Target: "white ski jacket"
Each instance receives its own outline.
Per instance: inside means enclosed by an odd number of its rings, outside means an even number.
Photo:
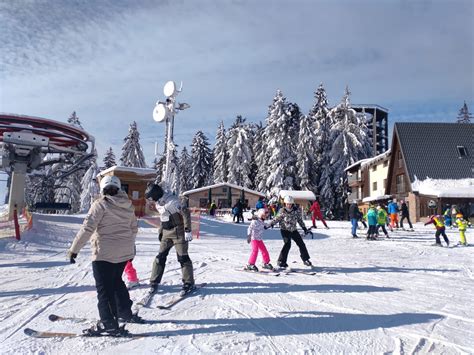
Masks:
[[[117,195],[113,196],[102,196],[93,203],[85,219],[70,248],[71,253],[78,253],[89,240],[91,241],[92,253],[92,257],[93,261],[105,261],[113,263],[119,263],[133,259],[135,255],[135,240],[138,228],[137,222],[133,205],[125,192],[119,191]]]

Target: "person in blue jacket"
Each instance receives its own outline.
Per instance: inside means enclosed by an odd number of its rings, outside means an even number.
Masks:
[[[378,218],[376,210],[374,205],[370,205],[368,212],[367,211],[366,217],[369,227],[367,238],[369,240],[376,240]]]

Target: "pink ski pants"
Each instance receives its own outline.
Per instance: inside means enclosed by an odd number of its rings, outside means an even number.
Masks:
[[[136,270],[133,265],[131,261],[128,261],[125,266],[124,272],[129,282],[136,282],[140,281],[138,279]]]
[[[270,262],[270,258],[268,252],[264,243],[262,240],[252,240],[251,243],[252,250],[249,259],[248,263],[252,265],[254,265],[257,259],[259,249],[261,252],[264,264],[266,264]]]

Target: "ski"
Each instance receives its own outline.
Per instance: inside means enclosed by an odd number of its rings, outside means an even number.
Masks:
[[[147,307],[149,307],[148,306],[153,298],[153,297],[157,292],[157,290],[153,291],[147,291],[147,292],[141,299],[136,302],[136,306]]]
[[[170,309],[178,303],[180,302],[189,296],[197,292],[200,288],[204,287],[208,283],[203,283],[201,284],[195,285],[195,288],[189,292],[184,294],[179,294],[170,299],[168,302],[162,305],[157,306],[158,309]]]
[[[241,271],[256,274],[263,275],[279,277],[281,273],[278,271],[265,271],[261,270],[257,271],[242,269],[236,269],[236,271]]]
[[[29,328],[24,328],[24,334],[31,337],[38,338],[64,338],[87,337],[110,337],[119,338],[119,337],[131,339],[153,336],[155,336],[151,333],[134,333],[136,334],[128,333],[122,336],[114,336],[107,334],[91,335],[83,333],[54,332],[50,331],[40,331]]]
[[[299,274],[311,275],[315,275],[318,273],[315,271],[300,269],[282,269],[281,272],[283,272],[285,274],[294,274],[292,273]]]
[[[54,314],[50,314],[48,317],[49,320],[53,322],[64,321],[69,321],[77,323],[95,323],[99,320],[90,318],[70,317],[65,317],[58,315]],[[131,322],[130,324],[151,324],[170,323],[174,323],[173,321],[159,320],[143,320],[143,323],[135,323]]]

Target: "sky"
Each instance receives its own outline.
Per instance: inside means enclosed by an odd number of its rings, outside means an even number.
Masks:
[[[156,102],[164,99],[163,86],[169,79],[184,85],[176,101],[190,104],[190,108],[177,114],[175,122],[175,142],[180,147],[189,146],[197,130],[202,130],[213,144],[220,120],[227,129],[239,114],[251,122],[264,121],[277,89],[281,90],[288,101],[298,104],[306,114],[314,103],[314,93],[321,81],[326,88],[330,105],[336,105],[341,99],[347,84],[352,94],[352,104],[376,104],[389,109],[389,126],[398,121],[439,121],[454,122],[465,100],[474,112],[474,2],[469,0],[430,1],[328,0],[220,1],[82,0],[0,0],[0,112],[31,115],[65,122],[75,110],[85,130],[95,137],[100,161],[108,147],[112,147],[118,160],[131,121],[136,121],[147,163],[152,164],[156,140],[163,150],[165,124],[153,121],[152,112]]]

